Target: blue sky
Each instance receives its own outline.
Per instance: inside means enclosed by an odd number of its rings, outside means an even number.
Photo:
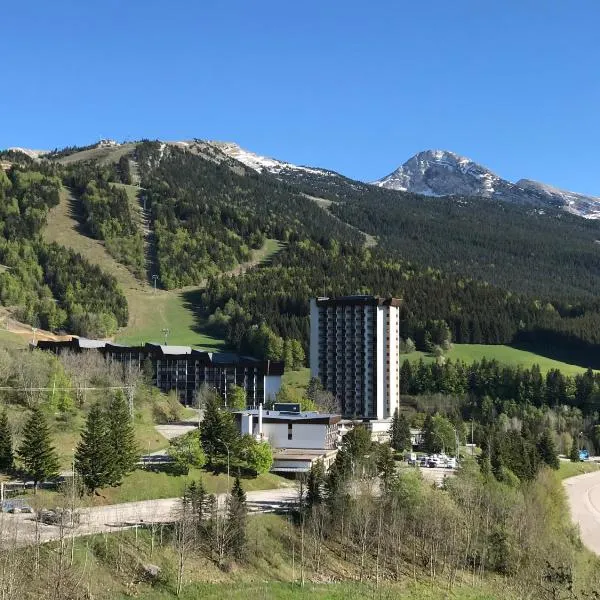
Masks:
[[[0,88],[0,148],[15,146],[50,148],[90,143],[104,136],[118,140],[146,138],[183,139],[194,137],[234,141],[251,150],[298,163],[329,167],[357,179],[372,180],[385,175],[418,151],[431,148],[449,149],[475,159],[508,179],[531,178],[600,197],[600,47],[597,42],[600,3],[595,0],[424,1],[304,0],[300,2],[250,0],[208,1],[107,0],[96,2],[37,1],[5,3],[0,18],[2,69]]]

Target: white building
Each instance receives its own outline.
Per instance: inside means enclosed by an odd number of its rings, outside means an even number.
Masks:
[[[342,418],[338,415],[309,412],[301,412],[298,405],[276,405],[280,410],[263,410],[261,405],[258,409],[251,409],[234,412],[241,435],[251,435],[257,439],[268,441],[273,448],[274,456],[274,463],[271,470],[277,472],[304,472],[309,470],[312,463],[322,459],[327,469],[335,457],[339,440],[338,424]]]
[[[333,298],[322,297],[311,300],[310,368],[312,377],[318,377],[326,390],[332,392],[341,403],[343,416],[347,418],[367,419],[374,421],[389,421],[399,404],[399,379],[400,299],[358,295]],[[387,422],[380,425],[387,427]]]

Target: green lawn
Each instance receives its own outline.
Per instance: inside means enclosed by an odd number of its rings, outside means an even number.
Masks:
[[[565,479],[571,477],[600,470],[600,464],[593,462],[573,462],[561,460],[560,463],[560,467],[558,472],[561,479]]]
[[[13,333],[4,329],[0,329],[0,347],[10,349],[20,348],[24,348],[27,346],[27,342],[26,338],[15,333]]]
[[[129,295],[130,307],[135,302],[135,320],[130,322],[127,327],[117,334],[116,342],[127,344],[138,344],[151,341],[164,343],[164,336],[163,329],[169,329],[168,344],[197,346],[208,349],[217,350],[224,346],[224,341],[199,331],[203,324],[197,320],[197,313],[193,310],[193,306],[198,296],[198,292],[193,290],[182,292],[168,292],[157,290],[156,294],[150,291],[144,297]]]
[[[298,583],[287,583],[276,581],[264,581],[262,582],[237,583],[212,583],[192,584],[185,587],[179,597],[183,600],[195,600],[199,598],[206,600],[246,600],[250,599],[273,600],[299,600],[303,599],[328,600],[440,600],[444,599],[461,600],[506,600],[517,597],[511,594],[487,592],[481,585],[476,588],[455,586],[452,592],[448,592],[447,587],[428,584],[398,584],[382,583],[378,588],[373,584],[362,584],[357,582],[327,583],[316,584],[309,581],[303,587]],[[173,593],[157,589],[138,596],[142,600],[166,600],[174,597]],[[131,596],[122,595],[123,600]]]
[[[304,392],[305,391],[310,379],[310,368],[303,368],[297,371],[286,370],[282,378],[282,384],[287,385],[294,389]]]
[[[177,476],[162,472],[156,472],[138,469],[125,478],[121,486],[102,490],[100,499],[103,504],[111,504],[134,501],[177,497],[182,495],[185,485],[193,480],[202,479],[208,493],[226,493],[233,484],[234,475],[232,471],[228,484],[227,473],[221,473],[217,475],[198,469],[190,469],[188,476]],[[291,485],[289,481],[272,473],[268,473],[254,478],[242,479],[242,485],[246,491],[251,491],[276,488]]]
[[[454,344],[451,350],[446,354],[447,358],[454,360],[462,360],[468,363],[479,361],[483,358],[495,359],[504,364],[516,366],[530,367],[534,364],[538,364],[543,373],[553,369],[559,369],[567,375],[574,375],[585,371],[583,367],[548,358],[535,353],[503,345]],[[434,356],[419,351],[401,356],[401,360],[407,359],[415,361],[422,357],[425,361],[434,361]]]

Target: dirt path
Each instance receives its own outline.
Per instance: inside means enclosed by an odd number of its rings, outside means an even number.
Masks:
[[[587,548],[596,554],[600,556],[600,471],[599,471],[568,478],[563,483],[568,498],[572,520],[579,528],[582,541]]]

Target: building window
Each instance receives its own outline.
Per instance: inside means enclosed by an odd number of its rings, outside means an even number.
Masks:
[[[292,440],[293,433],[292,432],[292,423],[288,423],[288,440]]]

